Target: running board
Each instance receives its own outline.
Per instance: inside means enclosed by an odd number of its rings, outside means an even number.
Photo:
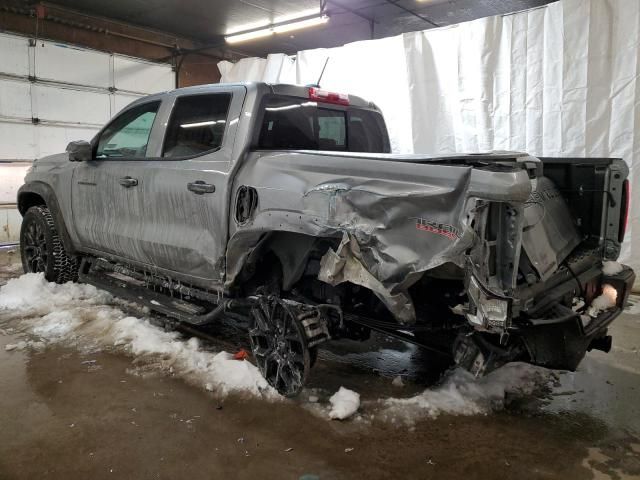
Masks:
[[[145,287],[143,283],[135,279],[113,272],[104,272],[96,273],[91,271],[91,260],[83,259],[79,275],[79,282],[90,284],[100,289],[105,290],[115,296],[141,305],[161,314],[194,326],[203,326],[214,322],[220,319],[231,305],[231,300],[227,299],[221,301],[210,311],[206,312],[203,307],[153,291]]]

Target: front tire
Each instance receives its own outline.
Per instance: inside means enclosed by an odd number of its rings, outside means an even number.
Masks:
[[[64,283],[70,281],[78,281],[79,259],[67,253],[57,231],[52,215],[46,206],[32,206],[26,213],[23,218],[20,234],[21,256],[24,273],[33,273],[42,272],[48,281],[59,283]]]

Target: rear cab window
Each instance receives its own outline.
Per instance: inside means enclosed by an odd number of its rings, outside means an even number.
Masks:
[[[257,149],[311,150],[341,151],[375,153],[390,153],[390,143],[382,115],[378,111],[350,106],[327,104],[297,97],[271,95],[266,97],[257,143]]]

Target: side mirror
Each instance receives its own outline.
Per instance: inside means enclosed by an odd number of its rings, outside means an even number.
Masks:
[[[77,141],[73,141],[68,144],[66,150],[69,155],[69,161],[76,162],[90,161],[92,158],[92,145],[88,142],[84,140]]]

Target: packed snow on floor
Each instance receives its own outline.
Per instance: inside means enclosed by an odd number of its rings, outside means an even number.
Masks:
[[[547,392],[557,380],[556,374],[549,370],[523,363],[510,363],[490,373],[486,377],[476,378],[467,371],[457,369],[449,373],[439,386],[430,388],[418,395],[408,398],[391,398],[380,401],[382,405],[381,416],[392,421],[403,421],[409,424],[421,418],[429,417],[434,418],[442,414],[461,415],[469,415],[486,414],[503,409],[511,398],[529,396],[535,393]]]
[[[329,399],[331,405],[331,409],[328,416],[332,419],[343,420],[351,416],[357,412],[360,406],[360,394],[341,386],[337,392]]]
[[[41,274],[27,274],[11,280],[0,288],[0,328],[25,335],[22,339],[7,346],[7,350],[40,350],[49,345],[73,346],[85,351],[108,350],[123,352],[135,358],[140,371],[152,371],[171,372],[204,389],[223,395],[232,392],[246,392],[266,398],[280,398],[251,362],[234,360],[231,354],[223,351],[213,352],[204,348],[196,337],[186,340],[176,332],[167,332],[151,324],[146,319],[129,316],[118,307],[115,299],[105,292],[88,285],[68,283],[61,285],[46,282]],[[449,374],[441,384],[410,398],[390,398],[375,400],[361,400],[359,394],[342,387],[329,400],[330,406],[323,402],[319,402],[316,393],[308,398],[316,412],[326,418],[361,420],[369,416],[394,421],[404,421],[410,424],[417,419],[445,414],[464,415],[484,414],[504,408],[510,396],[527,396],[548,386],[555,377],[550,371],[524,364],[510,364],[480,379],[475,379],[465,371],[457,370]]]
[[[248,361],[233,359],[231,354],[223,351],[213,352],[203,349],[197,337],[186,341],[176,332],[167,332],[151,324],[146,320],[129,316],[114,305],[114,299],[107,293],[89,285],[69,283],[62,285],[47,282],[41,274],[26,274],[10,280],[0,288],[0,327],[8,327],[25,334],[28,338],[8,349],[38,348],[44,344],[72,345],[87,350],[112,349],[125,352],[161,370],[178,375],[199,386],[223,395],[232,392],[247,392],[265,397],[275,398],[279,395],[269,386],[255,366]]]

